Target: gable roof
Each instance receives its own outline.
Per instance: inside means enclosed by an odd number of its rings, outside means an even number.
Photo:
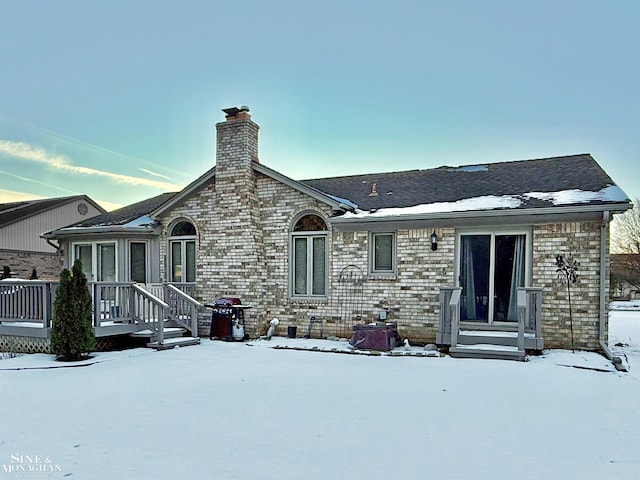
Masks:
[[[51,238],[80,232],[87,233],[123,231],[151,231],[158,223],[150,218],[150,213],[176,195],[176,193],[165,193],[110,212],[105,213],[44,234],[44,238]]]
[[[347,198],[357,205],[361,216],[371,213],[382,216],[385,209],[391,214],[411,213],[415,214],[451,211],[544,208],[561,206],[610,205],[629,204],[629,199],[588,153],[569,156],[458,167],[442,167],[431,169],[306,180],[301,182],[332,195]],[[345,219],[352,215],[346,214]]]
[[[302,193],[310,196],[330,206],[336,210],[352,210],[356,207],[344,197],[337,197],[325,192],[305,183],[294,180],[276,171],[257,162],[253,162],[252,167],[255,171],[282,183]],[[184,188],[183,190],[179,192],[170,200],[160,205],[150,214],[154,218],[175,205],[209,182],[215,180],[215,167],[213,167]]]
[[[65,197],[40,199],[0,204],[0,227],[6,226],[17,221],[41,214],[75,201],[82,200],[90,204],[101,212],[105,212],[105,209],[100,206],[85,194]]]

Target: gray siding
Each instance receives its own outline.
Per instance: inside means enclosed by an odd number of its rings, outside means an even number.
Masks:
[[[39,236],[42,234],[103,213],[82,199],[78,199],[69,203],[48,211],[8,225],[0,230],[0,249],[34,252],[54,253],[57,251]],[[84,203],[88,208],[87,214],[81,215],[78,211],[79,203]]]

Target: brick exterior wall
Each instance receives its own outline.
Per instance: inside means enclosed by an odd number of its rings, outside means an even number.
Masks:
[[[10,267],[15,278],[26,279],[30,278],[34,267],[39,279],[45,279],[58,280],[62,267],[62,257],[55,253],[30,252],[11,250],[0,250],[0,272],[5,265]]]
[[[575,349],[599,350],[598,340],[600,309],[600,252],[601,222],[585,222],[580,223],[547,224],[535,226],[533,232],[533,265],[532,286],[543,287],[543,335],[546,347],[555,348],[571,348],[571,334],[567,287],[558,282],[555,259],[557,254],[572,255],[580,262],[576,283],[571,285],[571,291],[574,343]],[[607,277],[606,284],[605,298],[608,298],[609,281]],[[604,260],[608,265],[608,247],[607,256]]]
[[[393,277],[368,275],[370,233],[364,231],[352,232],[334,231],[328,221],[332,213],[329,206],[269,176],[258,173],[251,167],[257,160],[258,127],[247,116],[217,124],[217,151],[215,177],[186,199],[163,214],[161,241],[161,272],[166,272],[168,236],[175,222],[182,219],[190,220],[197,229],[196,254],[196,298],[205,302],[228,296],[239,297],[253,308],[246,312],[245,331],[251,337],[263,335],[274,316],[281,320],[276,335],[286,335],[288,325],[297,325],[299,337],[305,333],[312,315],[323,320],[325,337],[339,332],[342,294],[338,278],[342,269],[349,265],[357,265],[365,275],[362,298],[363,321],[375,321],[382,308],[389,310],[389,320],[397,321],[400,334],[415,343],[433,343],[437,334],[439,309],[438,294],[441,287],[455,285],[455,249],[456,229],[438,228],[438,250],[431,251],[430,238],[433,229],[400,229],[396,231],[397,269]],[[580,264],[577,283],[572,286],[575,348],[598,349],[600,270],[600,222],[533,225],[531,286],[543,288],[543,334],[546,347],[570,348],[571,343],[566,286],[558,285],[555,261],[556,254],[575,254]],[[326,298],[314,300],[290,298],[290,244],[292,227],[301,216],[310,213],[321,216],[327,224],[328,288]],[[199,322],[200,335],[209,335],[210,311],[204,311]]]

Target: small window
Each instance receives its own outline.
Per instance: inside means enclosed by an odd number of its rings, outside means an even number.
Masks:
[[[391,274],[395,273],[395,259],[396,255],[395,240],[395,233],[372,233],[370,240],[370,269],[371,273],[376,273]]]
[[[137,283],[146,283],[146,243],[142,242],[130,242],[130,280]]]

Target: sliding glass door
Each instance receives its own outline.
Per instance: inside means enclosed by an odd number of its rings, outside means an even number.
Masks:
[[[461,308],[461,320],[490,324],[496,322],[517,322],[517,287],[525,287],[526,263],[526,234],[506,234],[489,233],[485,234],[460,235],[460,249],[459,278],[462,289]]]

